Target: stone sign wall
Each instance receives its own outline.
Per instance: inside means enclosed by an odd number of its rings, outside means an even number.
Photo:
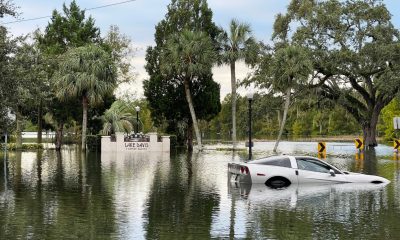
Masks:
[[[150,152],[170,152],[170,140],[169,136],[162,136],[159,142],[158,139],[157,133],[149,133],[149,141],[146,142],[130,140],[131,141],[126,141],[123,133],[116,133],[116,141],[111,141],[111,136],[102,136],[101,143],[101,152],[130,152],[134,151],[143,152],[149,151]]]

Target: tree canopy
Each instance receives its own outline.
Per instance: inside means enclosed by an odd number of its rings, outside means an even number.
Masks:
[[[146,57],[146,70],[149,75],[149,79],[144,81],[144,93],[149,102],[149,106],[152,111],[152,118],[159,127],[166,119],[170,132],[180,132],[177,127],[183,125],[178,122],[185,122],[188,126],[190,130],[184,133],[182,137],[186,140],[191,131],[190,124],[191,115],[186,100],[183,82],[179,81],[177,77],[180,73],[175,72],[171,72],[167,75],[161,72],[161,66],[162,62],[161,57],[166,47],[167,40],[173,35],[181,33],[183,30],[195,32],[203,32],[210,38],[214,50],[218,51],[217,37],[221,30],[216,26],[212,20],[212,12],[205,0],[172,0],[168,7],[168,11],[164,19],[158,23],[156,27],[155,38],[156,46],[147,48]],[[197,76],[195,81],[190,84],[190,91],[192,95],[194,107],[198,119],[206,119],[218,113],[220,109],[219,94],[219,85],[212,80],[211,68],[207,73]]]
[[[90,16],[86,19],[85,10],[80,9],[75,0],[73,0],[68,7],[64,2],[63,7],[63,13],[61,13],[56,10],[53,11],[51,19],[45,30],[43,35],[38,35],[37,39],[45,54],[60,54],[66,52],[69,47],[79,47],[91,43],[100,43],[101,41],[99,28],[95,26],[95,20]]]
[[[352,115],[363,128],[364,138],[366,145],[372,147],[377,145],[376,138],[376,126],[380,112],[396,95],[400,89],[400,54],[399,32],[391,22],[391,15],[381,0],[344,1],[317,1],[311,0],[303,1],[293,0],[288,7],[288,13],[278,15],[274,25],[274,41],[284,43],[289,37],[292,42],[305,48],[309,51],[313,65],[314,75],[305,87],[317,88],[322,96],[338,103]]]
[[[82,129],[82,149],[86,148],[85,140],[86,136],[87,120],[87,113],[89,105],[95,106],[97,104],[103,103],[104,97],[112,95],[116,87],[116,70],[111,56],[100,47],[93,45],[88,45],[83,47],[74,48],[70,50],[65,54],[61,56],[59,70],[54,74],[53,79],[55,81],[56,95],[60,100],[77,99],[81,99],[82,101],[83,112]]]

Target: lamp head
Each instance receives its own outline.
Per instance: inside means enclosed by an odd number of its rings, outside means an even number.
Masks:
[[[248,100],[252,100],[254,95],[254,92],[248,92],[247,95]]]
[[[138,106],[135,107],[136,112],[139,112],[140,111],[140,107]]]

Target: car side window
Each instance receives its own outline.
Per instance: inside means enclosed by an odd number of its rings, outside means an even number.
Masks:
[[[277,166],[291,168],[290,158],[276,158],[274,159],[269,159],[259,163],[259,164],[266,165]]]
[[[332,169],[330,166],[316,160],[310,159],[296,159],[297,161],[298,169],[316,172],[329,173],[330,169]]]

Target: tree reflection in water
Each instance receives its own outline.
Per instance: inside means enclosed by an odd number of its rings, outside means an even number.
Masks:
[[[146,239],[180,239],[186,236],[195,236],[200,239],[209,239],[212,221],[212,216],[219,203],[219,197],[213,188],[207,185],[207,183],[200,180],[202,169],[197,153],[195,152],[171,157],[170,166],[166,178],[162,178],[161,168],[156,170],[152,186],[143,216],[145,223]]]
[[[84,163],[90,162],[89,166],[80,171],[94,173],[88,176],[87,186],[82,186],[83,182],[78,181],[75,163],[69,161],[70,153],[67,149],[59,153],[54,151],[22,152],[18,151],[10,154],[8,169],[3,169],[2,174],[7,173],[10,180],[8,198],[0,200],[0,225],[2,229],[0,233],[0,239],[24,239],[28,238],[41,239],[95,239],[99,238],[104,239],[112,238],[116,231],[112,199],[102,185],[101,181],[101,162],[96,159],[90,159],[90,155],[78,159]],[[90,191],[82,191],[83,187],[90,188]]]
[[[292,239],[396,239],[400,228],[398,217],[400,213],[400,163],[392,158],[392,149],[388,158],[381,157],[381,150],[366,152],[362,159],[355,160],[352,156],[327,156],[326,161],[349,171],[376,174],[392,181],[388,186],[374,185],[369,186],[348,184],[317,186],[295,186],[282,190],[273,190],[261,185],[231,187],[227,182],[227,162],[239,162],[247,158],[247,152],[207,151],[190,154],[126,154],[112,153],[99,155],[81,152],[77,147],[66,147],[59,155],[50,149],[39,152],[11,152],[7,162],[0,162],[0,239],[142,239],[207,239],[211,238]]]

